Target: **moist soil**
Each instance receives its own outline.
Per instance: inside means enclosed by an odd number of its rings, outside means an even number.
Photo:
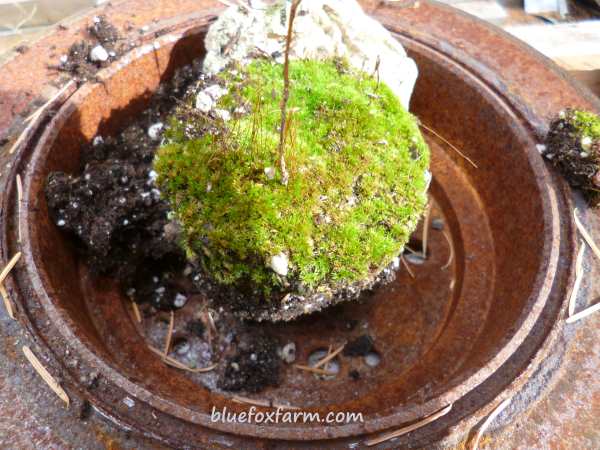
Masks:
[[[148,331],[145,338],[158,349],[164,345],[169,314],[173,312],[184,325],[174,336],[170,356],[191,367],[203,367],[218,361],[213,387],[223,390],[255,393],[279,384],[283,364],[280,353],[282,343],[270,333],[272,329],[245,319],[276,315],[278,319],[289,319],[310,311],[295,309],[293,296],[288,299],[291,311],[265,304],[249,295],[215,283],[196,265],[189,261],[178,243],[180,238],[179,226],[172,219],[168,203],[161,198],[152,164],[155,153],[161,142],[164,125],[177,111],[182,99],[196,91],[198,80],[204,80],[199,63],[179,69],[171,80],[162,84],[152,98],[149,107],[135,121],[116,136],[98,136],[82,147],[80,171],[73,174],[54,172],[48,176],[46,195],[51,219],[75,243],[74,247],[93,274],[117,278],[125,295],[138,305],[145,322],[153,323],[160,333]],[[80,81],[89,78],[92,68],[87,61],[68,69]],[[351,356],[362,355],[373,347],[367,335],[369,343],[362,338],[350,347]],[[373,285],[391,281],[396,274],[391,267],[382,272]],[[104,35],[97,31],[96,39],[107,45],[119,35],[109,29]],[[346,296],[325,300],[319,308],[351,298],[357,298],[351,286]],[[348,323],[347,331],[351,332],[356,324]],[[199,134],[206,130],[190,130]]]
[[[582,135],[570,119],[571,111],[568,110],[564,115],[553,120],[546,138],[544,154],[548,161],[559,170],[571,186],[581,190],[592,204],[597,205],[600,201],[599,191],[600,187],[600,173],[598,169],[600,164],[598,157],[600,153],[600,141],[594,142],[590,149],[583,149],[582,144]]]

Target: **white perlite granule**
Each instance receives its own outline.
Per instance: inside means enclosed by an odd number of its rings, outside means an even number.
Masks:
[[[403,47],[380,23],[366,15],[356,0],[302,0],[294,24],[294,32],[290,54],[291,59],[325,59],[335,57],[345,58],[353,67],[374,75],[379,61],[378,71],[380,80],[386,83],[400,99],[404,107],[408,107],[419,71],[414,61],[408,57]],[[246,65],[257,55],[261,54],[273,57],[278,62],[283,62],[288,20],[291,1],[278,0],[271,4],[253,0],[250,7],[238,6],[229,7],[210,28],[206,37],[207,54],[204,61],[204,72],[215,75],[233,61]]]

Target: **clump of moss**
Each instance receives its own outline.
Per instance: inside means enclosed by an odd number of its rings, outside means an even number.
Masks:
[[[556,167],[561,171],[569,183],[574,187],[582,190],[594,204],[598,202],[600,187],[600,117],[590,112],[570,109],[563,112],[551,123],[550,130],[546,139],[546,147],[543,154]]]
[[[339,61],[297,61],[290,64],[291,86],[285,156],[289,182],[282,183],[277,153],[281,115],[280,105],[283,82],[281,66],[266,60],[258,60],[243,69],[226,71],[214,81],[228,90],[217,102],[217,116],[193,111],[194,98],[189,99],[172,121],[166,134],[167,142],[158,152],[155,165],[162,193],[167,197],[182,228],[184,246],[190,258],[198,259],[207,273],[220,283],[253,289],[256,293],[272,298],[285,293],[333,292],[340,286],[356,283],[373,276],[392,263],[402,250],[425,208],[428,181],[429,151],[419,131],[416,119],[404,109],[389,88],[369,75],[354,71]],[[287,270],[274,270],[273,263],[287,263]]]

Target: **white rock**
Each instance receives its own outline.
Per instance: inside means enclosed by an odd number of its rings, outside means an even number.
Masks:
[[[581,145],[584,150],[590,150],[593,143],[593,142],[592,138],[588,136],[584,136],[581,140]]]
[[[275,178],[276,172],[274,168],[272,167],[266,167],[264,170],[265,176],[266,174],[267,179],[272,180]]]
[[[224,88],[217,84],[209,86],[202,91],[209,95],[212,99],[216,101],[228,93],[228,89]]]
[[[270,266],[273,271],[279,275],[284,276],[288,275],[288,270],[289,260],[286,254],[282,252],[282,253],[271,257]]]
[[[161,132],[165,125],[161,122],[159,122],[149,127],[148,132],[148,136],[153,140],[159,140]]]
[[[379,61],[379,76],[397,95],[404,106],[408,107],[418,72],[415,62],[408,57],[403,47],[380,23],[366,15],[356,0],[302,0],[294,24],[294,33],[290,55],[294,59],[327,59],[333,57],[344,57],[355,68],[370,74],[374,73]],[[276,56],[277,61],[282,62],[290,3],[285,0],[276,0],[274,4],[267,7],[252,1],[253,8],[229,7],[209,29],[205,41],[207,52],[204,62],[204,71],[210,74],[216,74],[232,62],[248,64],[257,51]]]
[[[93,146],[97,146],[103,144],[104,142],[104,140],[102,136],[98,135],[93,140]]]
[[[109,59],[109,55],[107,51],[103,46],[99,45],[96,45],[90,52],[90,59],[94,62],[104,62],[108,60]]]
[[[195,104],[196,108],[202,112],[207,113],[213,108],[215,102],[206,92],[202,91],[197,94],[196,98],[196,102]]]
[[[289,342],[281,349],[280,354],[281,359],[285,362],[289,364],[293,363],[296,359],[296,344],[293,342]]]
[[[225,122],[230,120],[231,119],[231,115],[229,112],[229,111],[222,109],[216,109],[214,112],[215,117]]]
[[[187,297],[184,295],[180,293],[177,293],[174,300],[174,306],[178,308],[180,308],[184,306],[187,302]]]

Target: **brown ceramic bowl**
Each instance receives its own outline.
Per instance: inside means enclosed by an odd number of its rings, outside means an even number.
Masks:
[[[260,425],[210,422],[211,408],[245,411],[249,406],[233,402],[230,394],[210,389],[211,375],[192,375],[166,366],[146,346],[143,335],[115,281],[92,278],[69,242],[50,220],[43,191],[47,175],[54,170],[76,172],[81,144],[97,135],[115,134],[144,109],[152,92],[178,68],[203,54],[203,35],[212,16],[201,12],[185,19],[152,44],[137,49],[101,73],[102,83],[84,85],[68,98],[42,132],[21,148],[13,173],[21,173],[24,181],[23,206],[17,215],[13,186],[4,186],[2,240],[4,260],[16,251],[17,228],[21,227],[23,260],[9,285],[29,330],[49,352],[48,362],[74,400],[84,398],[117,423],[175,447],[227,446],[236,448],[307,447],[348,448],[384,431],[412,423],[452,403],[454,407],[449,415],[392,443],[425,445],[443,435],[463,418],[477,415],[490,401],[521,384],[541,351],[548,351],[548,340],[564,302],[571,277],[574,244],[569,193],[563,182],[550,172],[536,149],[550,117],[566,106],[598,108],[592,100],[546,60],[500,32],[456,11],[422,1],[418,7],[381,6],[373,12],[396,34],[419,65],[420,73],[411,109],[420,119],[433,154],[432,217],[444,219],[445,231],[430,231],[430,256],[424,264],[411,266],[416,278],[402,271],[394,283],[376,292],[368,302],[349,304],[287,324],[269,326],[271,331],[297,343],[300,362],[317,349],[348,339],[347,322],[356,319],[375,339],[381,362],[374,370],[359,360],[341,359],[338,377],[318,381],[313,375],[286,368],[281,387],[270,389],[256,397],[291,404],[309,411],[361,411],[365,423],[330,424],[308,423]],[[351,382],[348,373],[357,368],[362,377]],[[450,240],[455,254],[450,262]],[[88,382],[98,373],[98,383]]]

